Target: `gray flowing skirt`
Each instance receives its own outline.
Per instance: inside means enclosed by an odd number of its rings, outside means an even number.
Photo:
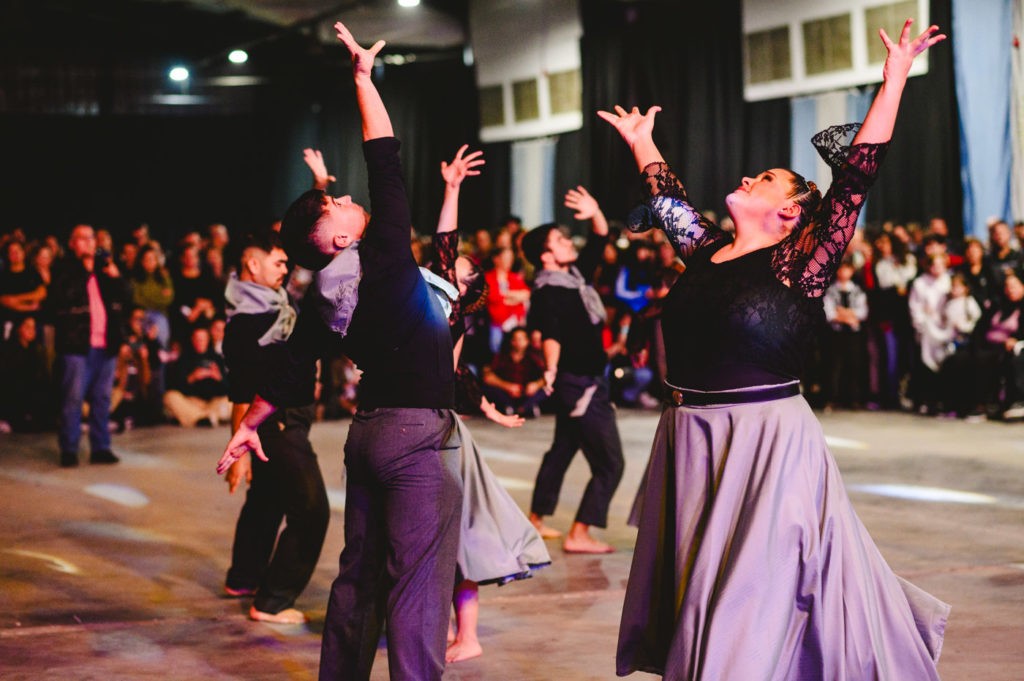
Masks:
[[[639,531],[622,614],[617,655],[618,675],[647,670],[669,680],[744,681],[820,680],[827,681],[919,681],[939,678],[935,666],[940,653],[949,606],[893,574],[852,507],[818,421],[801,395],[780,400],[752,404],[665,408],[658,427],[639,506]]]
[[[542,538],[484,461],[468,429],[459,417],[457,421],[462,441],[461,467],[464,491],[458,558],[458,566],[462,577],[482,584],[493,583],[503,584],[511,581],[530,577],[533,569],[550,564],[551,560]]]

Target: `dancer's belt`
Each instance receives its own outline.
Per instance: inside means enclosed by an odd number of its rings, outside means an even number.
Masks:
[[[668,390],[668,402],[675,406],[705,406],[762,402],[792,397],[800,394],[800,383],[795,381],[791,383],[746,389],[707,392],[682,388],[666,383]]]

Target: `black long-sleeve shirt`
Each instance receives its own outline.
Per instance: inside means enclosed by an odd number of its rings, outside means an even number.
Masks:
[[[368,170],[371,220],[358,247],[362,274],[358,290],[358,303],[341,347],[363,372],[360,382],[360,408],[453,408],[454,390],[453,350],[448,325],[441,306],[420,273],[410,249],[411,218],[401,170],[398,139],[391,137],[366,141],[363,148]],[[297,363],[313,361],[337,336],[327,330],[315,308],[305,305],[287,346],[289,357],[283,367],[258,393],[276,406],[298,406],[301,393]]]
[[[608,361],[604,350],[602,337],[603,323],[592,323],[579,292],[574,289],[555,286],[544,286],[533,290],[528,318],[528,327],[541,330],[543,338],[558,341],[561,347],[557,370],[580,375],[594,376],[603,375]],[[576,265],[586,281],[590,281],[608,238],[591,234],[585,246],[580,252]]]

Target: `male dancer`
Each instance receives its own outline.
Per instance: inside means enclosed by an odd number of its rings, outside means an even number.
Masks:
[[[345,447],[347,476],[344,548],[328,606],[321,652],[320,679],[368,679],[385,616],[391,679],[440,679],[443,671],[448,615],[454,585],[461,498],[458,470],[459,443],[452,410],[454,378],[451,337],[441,305],[421,275],[409,248],[410,215],[395,140],[388,114],[370,77],[374,58],[384,44],[381,40],[368,50],[360,47],[342,23],[335,24],[339,38],[351,52],[357,99],[361,115],[373,218],[367,223],[366,213],[347,196],[334,199],[311,189],[291,205],[280,228],[289,256],[308,269],[319,270],[336,254],[359,239],[360,278],[357,304],[344,338],[345,351],[362,369],[360,409],[353,420]],[[303,319],[322,324],[318,313],[303,314],[288,343],[289,361],[283,362],[278,376],[258,393],[217,466],[221,472],[248,450],[266,459],[255,428],[302,387],[296,367],[313,362],[320,336]]]
[[[237,525],[225,592],[232,596],[256,595],[249,613],[250,619],[280,623],[302,623],[306,616],[292,607],[311,577],[321,551],[330,515],[328,499],[316,455],[309,441],[309,428],[314,417],[313,394],[309,393],[305,406],[279,410],[259,427],[260,440],[270,455],[270,462],[252,461],[246,453],[226,473],[231,494],[242,480],[251,483]],[[282,285],[287,274],[287,257],[275,232],[250,235],[241,255],[237,276],[233,273],[225,289],[228,321],[224,341],[225,360],[228,366],[233,429],[237,429],[263,378],[286,351],[284,344],[292,330],[297,316]],[[278,538],[282,518],[287,525]]]
[[[542,331],[545,377],[557,408],[554,439],[539,468],[532,499],[530,518],[543,537],[558,538],[561,533],[543,524],[543,517],[554,513],[566,471],[577,451],[582,449],[592,473],[572,527],[564,541],[563,548],[568,553],[610,553],[614,548],[590,535],[590,526],[605,528],[611,499],[622,477],[624,460],[605,373],[607,361],[602,342],[602,330],[607,316],[599,294],[587,283],[607,241],[608,225],[595,199],[581,186],[566,195],[566,205],[576,210],[576,219],[592,219],[592,233],[582,253],[578,253],[571,240],[557,224],[546,224],[529,231],[523,238],[522,245],[525,256],[537,270],[528,319],[529,326]]]

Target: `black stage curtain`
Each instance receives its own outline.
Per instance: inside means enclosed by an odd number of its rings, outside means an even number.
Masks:
[[[925,222],[932,217],[945,217],[952,235],[963,235],[962,214],[963,195],[960,180],[960,157],[959,122],[953,68],[951,0],[932,0],[930,6],[931,20],[950,38],[929,51],[929,71],[925,76],[911,78],[906,86],[893,136],[893,142],[876,185],[870,192],[865,214],[869,221],[879,223],[885,220]],[[924,27],[915,24],[914,31],[919,32]]]
[[[170,245],[186,231],[201,230],[213,222],[224,222],[235,232],[269,224],[274,215],[267,202],[274,170],[267,161],[266,131],[259,121],[250,117],[130,117],[10,116],[0,116],[0,143],[5,161],[0,166],[0,230],[21,227],[34,237],[52,233],[66,237],[73,225],[82,222],[111,230],[118,238],[140,223],[149,223],[154,237]]]
[[[559,179],[575,175],[599,199],[609,219],[622,218],[641,196],[636,166],[624,143],[610,126],[596,117],[595,111],[619,104],[627,108],[635,105],[643,109],[656,104],[662,107],[655,128],[655,141],[686,184],[692,201],[702,209],[721,210],[722,201],[744,173],[747,155],[745,126],[746,110],[742,95],[741,24],[739,0],[710,3],[687,0],[672,3],[656,2],[621,3],[608,0],[593,0],[582,4],[583,37],[581,43],[584,121],[575,161],[578,167],[555,171]],[[702,16],[699,30],[685,27],[678,18],[682,16]],[[571,163],[570,153],[559,154],[560,163]],[[566,187],[555,187],[558,204]]]

